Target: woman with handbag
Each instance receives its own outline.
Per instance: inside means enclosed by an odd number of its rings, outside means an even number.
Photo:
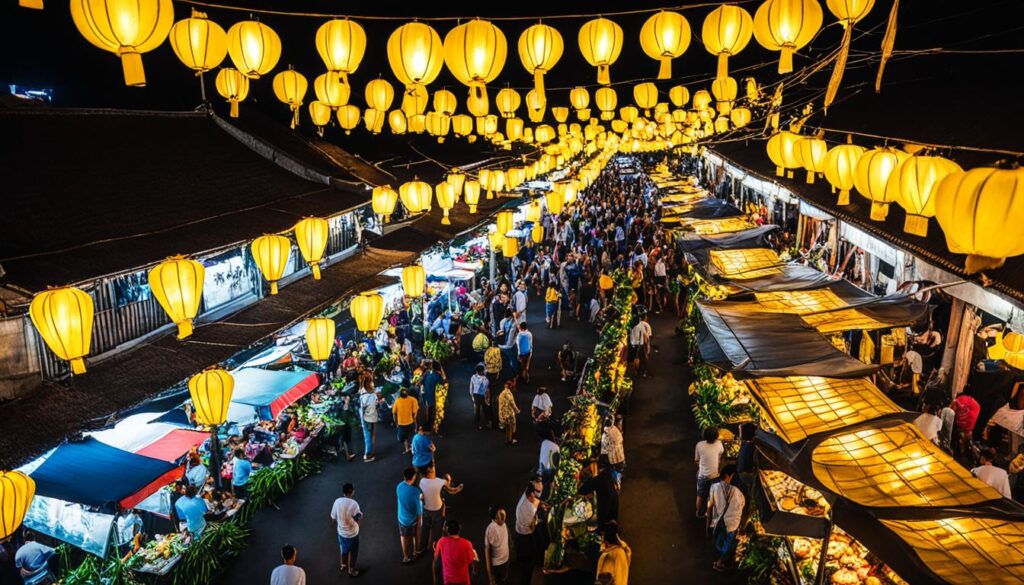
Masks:
[[[732,485],[736,472],[736,465],[727,465],[721,472],[720,481],[711,486],[708,508],[708,516],[712,518],[712,539],[718,558],[713,564],[713,568],[717,571],[725,571],[731,562],[736,546],[736,537],[745,505],[745,498],[740,489]]]

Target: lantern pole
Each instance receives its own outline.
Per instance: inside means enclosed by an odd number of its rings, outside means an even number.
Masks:
[[[219,490],[223,491],[223,479],[221,475],[221,449],[218,435],[219,425],[211,425],[211,438],[210,461],[210,467],[214,477],[214,486]]]

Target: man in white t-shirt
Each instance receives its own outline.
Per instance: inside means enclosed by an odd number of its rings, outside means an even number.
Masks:
[[[647,362],[649,358],[650,350],[650,339],[652,334],[652,330],[647,320],[648,318],[645,313],[629,332],[629,346],[630,358],[633,364],[634,373],[647,377]]]
[[[525,282],[520,282],[517,287],[517,291],[513,295],[511,303],[515,319],[517,324],[525,323],[528,301],[527,288]]]
[[[362,517],[361,507],[353,498],[354,494],[354,485],[347,482],[342,488],[343,496],[335,500],[330,515],[331,519],[336,523],[341,556],[340,565],[340,570],[354,577],[360,573],[355,567],[359,548],[359,523]]]
[[[270,580],[270,585],[306,585],[306,577],[303,569],[295,565],[297,554],[297,549],[290,545],[285,545],[282,549],[282,556],[284,563],[273,570]]]
[[[697,484],[696,513],[698,518],[705,518],[705,507],[711,485],[718,481],[721,457],[724,452],[724,447],[719,439],[719,430],[714,427],[710,427],[703,432],[703,440],[697,443],[695,450],[695,462],[697,466]]]
[[[981,450],[980,457],[981,465],[971,470],[971,473],[983,482],[995,489],[1005,498],[1012,498],[1012,495],[1007,471],[999,467],[994,465],[995,452],[990,448]]]
[[[492,507],[490,511],[491,523],[486,527],[484,540],[485,564],[488,578],[488,582],[497,585],[504,585],[508,583],[510,571],[510,555],[508,526],[506,524],[506,511],[499,507]]]
[[[936,410],[935,405],[929,404],[925,405],[922,413],[914,421],[915,426],[921,431],[925,438],[937,445],[940,444],[940,432],[942,428],[942,419],[935,414]]]
[[[534,534],[537,527],[537,509],[545,506],[540,498],[543,488],[541,476],[536,475],[531,480],[517,504],[514,539],[520,568],[520,583],[531,583],[534,565],[541,555]]]
[[[423,496],[423,537],[428,547],[432,549],[435,542],[434,532],[441,533],[444,524],[445,512],[444,500],[441,492],[454,495],[465,489],[463,484],[453,486],[450,474],[446,474],[442,477],[437,477],[435,465],[431,464],[426,470],[425,476],[420,480],[419,486]]]
[[[531,413],[535,423],[542,415],[550,418],[553,408],[553,403],[546,391],[546,387],[543,386],[538,388],[537,392],[531,406]]]
[[[381,398],[376,392],[362,388],[358,396],[359,412],[362,424],[364,440],[364,462],[371,462],[375,460],[374,449],[374,428],[379,419],[377,408]]]

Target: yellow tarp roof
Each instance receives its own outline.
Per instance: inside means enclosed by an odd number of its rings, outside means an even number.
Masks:
[[[747,385],[766,413],[780,437],[788,443],[795,443],[813,434],[837,430],[886,415],[898,413],[902,410],[890,400],[868,380],[863,378],[847,379],[795,376],[791,377],[767,377],[747,381]]]
[[[755,293],[756,302],[763,311],[787,313],[800,315],[809,324],[823,333],[830,333],[857,329],[864,330],[872,330],[891,327],[891,324],[882,323],[855,309],[835,310],[825,313],[819,312],[848,306],[845,301],[828,288],[797,291],[784,291]]]
[[[900,422],[879,428],[870,428],[834,435],[817,446],[812,454],[812,469],[816,478],[832,491],[861,505],[872,507],[922,506],[964,506],[1002,498],[998,492],[972,475],[958,463],[923,436],[913,424]]]
[[[745,218],[739,217],[732,218],[697,220],[693,220],[687,225],[693,229],[698,235],[711,235],[723,233],[730,233],[747,230],[757,226]]]
[[[913,520],[909,521],[881,520],[884,525],[893,531],[913,548],[923,564],[945,581],[958,585],[1019,585],[1024,583],[1024,523],[985,518],[956,517],[939,520]]]
[[[710,250],[710,261],[718,273],[724,278],[738,280],[759,278],[780,273],[778,266],[783,263],[775,251],[767,248],[745,248],[747,249],[715,250]]]

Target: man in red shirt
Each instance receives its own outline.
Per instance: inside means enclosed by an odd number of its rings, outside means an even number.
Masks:
[[[970,445],[974,429],[980,413],[980,405],[970,394],[970,390],[966,389],[952,402],[952,408],[955,414],[954,422],[959,437],[960,447],[965,448]]]
[[[433,570],[433,579],[434,585],[439,585],[438,574],[441,573],[443,585],[471,585],[470,569],[478,559],[477,555],[471,543],[459,535],[461,528],[458,520],[447,520],[444,526],[444,536],[436,543]]]

